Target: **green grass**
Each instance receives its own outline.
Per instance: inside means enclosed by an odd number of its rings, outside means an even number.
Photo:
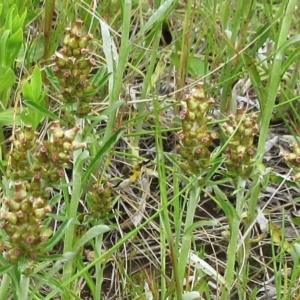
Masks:
[[[44,6],[37,1],[0,1],[0,74],[1,210],[0,299],[102,299],[240,299],[258,299],[266,293],[265,288],[274,292],[274,299],[300,299],[299,280],[298,196],[300,171],[298,159],[288,154],[285,140],[293,138],[299,145],[299,72],[300,40],[299,5],[297,0],[269,1],[185,1],[105,0],[97,7],[93,1],[45,1]],[[18,129],[30,124],[38,134],[38,146],[51,137],[52,120],[59,120],[64,131],[79,125],[80,129],[75,138],[76,143],[87,142],[86,147],[76,148],[72,153],[62,178],[51,185],[51,192],[45,200],[52,205],[52,212],[41,218],[45,227],[53,230],[51,237],[32,252],[33,257],[21,256],[11,263],[8,253],[13,242],[7,233],[7,224],[15,221],[6,215],[12,211],[9,200],[17,198],[12,173],[22,166],[22,158],[14,168],[10,168],[12,145],[17,148]],[[83,102],[91,97],[89,114],[76,115],[79,103],[64,103],[59,95],[76,85],[60,86],[51,67],[55,64],[54,54],[62,46],[65,32],[78,18],[82,19],[84,31],[93,35],[87,57],[96,59],[89,76],[96,85],[83,96]],[[188,173],[182,168],[186,160],[179,155],[178,145],[182,143],[182,101],[200,82],[204,84],[206,100],[212,97],[215,102],[208,111],[211,116],[203,126],[207,132],[218,131],[218,138],[211,146],[204,167]],[[259,129],[254,139],[255,152],[251,161],[251,173],[239,174],[236,166],[230,167],[228,150],[236,140],[241,143],[236,137],[253,111],[257,114]],[[233,120],[231,116],[239,116],[238,101],[245,99],[245,114]],[[266,146],[274,136],[280,141],[266,153]],[[25,157],[32,167],[35,157],[31,149]],[[14,229],[23,233],[27,230],[17,222]],[[223,124],[234,124],[230,135]],[[30,184],[32,176],[22,180]],[[270,49],[261,53],[266,44]]]

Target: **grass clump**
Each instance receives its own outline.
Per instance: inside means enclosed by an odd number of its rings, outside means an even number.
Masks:
[[[298,191],[299,73],[299,8],[296,0],[274,1],[164,1],[102,1],[100,5],[92,1],[27,1],[27,7],[22,1],[0,1],[0,67],[1,211],[0,299],[233,299],[261,299],[268,296],[278,299],[299,299]]]

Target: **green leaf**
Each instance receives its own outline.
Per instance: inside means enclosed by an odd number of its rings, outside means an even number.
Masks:
[[[82,181],[82,186],[85,186],[86,183],[91,174],[99,163],[99,162],[105,154],[107,154],[110,149],[119,139],[122,135],[124,130],[123,129],[119,129],[113,134],[101,148],[96,155],[89,165],[83,176]]]
[[[32,85],[28,82],[24,82],[22,86],[22,93],[24,98],[28,100],[33,100],[33,92],[31,86]]]
[[[155,11],[149,19],[141,28],[137,35],[137,37],[139,37],[143,36],[145,32],[149,30],[154,24],[158,22],[161,23],[165,20],[166,14],[167,16],[172,9],[172,8],[176,3],[176,1],[172,0],[167,0]]]
[[[27,14],[27,10],[25,8],[25,10],[21,16],[19,15],[15,16],[13,20],[13,25],[12,32],[14,32],[19,28],[23,28],[25,19],[26,19]]]
[[[300,34],[296,34],[298,35],[295,35],[283,43],[281,47],[277,50],[277,54],[275,55],[279,54],[280,56],[280,53],[285,51],[286,49],[296,43],[300,42]]]
[[[46,75],[52,86],[58,94],[59,93],[61,92],[59,82],[52,68],[47,66],[46,65],[45,70]]]
[[[105,83],[107,83],[108,80],[110,75],[112,74],[108,73],[107,72],[107,68],[105,67],[101,67],[97,72],[97,73],[90,78],[89,83],[92,85],[97,85],[97,89],[103,87]]]
[[[6,46],[7,42],[10,32],[9,30],[5,30],[2,34],[0,40],[0,54],[1,52],[0,59],[0,67],[9,67],[11,66],[7,63],[6,54]]]
[[[251,37],[251,43],[250,41],[251,46],[250,48],[252,53],[257,53],[258,49],[262,46],[270,35],[270,29],[272,26],[272,24],[267,23],[258,29],[255,34]]]
[[[72,251],[76,252],[80,249],[87,243],[92,239],[104,233],[109,231],[110,229],[108,226],[104,225],[98,225],[91,228],[78,240],[74,246],[74,250]]]
[[[12,265],[8,265],[0,267],[0,276],[1,276],[8,273],[10,271],[15,267]]]
[[[13,108],[9,108],[4,111],[0,112],[0,125],[12,126],[13,125],[20,125],[20,117],[18,113],[16,114]]]
[[[113,114],[117,109],[123,106],[125,102],[123,100],[119,100],[115,102],[102,112],[101,113],[99,116],[88,116],[85,118],[93,121],[90,126],[86,127],[85,131],[84,132],[85,135],[89,136],[89,135],[95,127],[97,127],[102,120],[107,120],[109,115]]]
[[[21,27],[20,29],[9,37],[7,41],[7,50],[6,48],[7,54],[7,58],[10,65],[12,65],[17,57],[22,45],[23,37],[23,31]]]
[[[51,251],[54,247],[63,237],[67,228],[73,221],[73,219],[70,219],[68,220],[59,226],[59,228],[55,233],[49,240],[44,243],[42,248],[44,252],[46,252]]]
[[[7,14],[4,27],[5,29],[10,31],[12,28],[13,20],[13,16],[14,12],[16,9],[16,5],[13,5],[10,9],[8,13]]]
[[[236,211],[234,207],[229,201],[225,193],[221,191],[219,187],[215,185],[212,186],[216,196],[213,200],[218,204],[225,214],[229,222],[229,225],[232,226],[233,222],[233,221],[238,219],[238,216]]]
[[[41,72],[38,66],[36,65],[33,71],[31,82],[31,87],[33,94],[35,102],[39,102],[40,97],[41,99],[42,87],[42,77]]]
[[[16,79],[16,77],[12,69],[9,68],[5,71],[1,72],[0,77],[0,92],[6,91],[7,90],[15,83]]]
[[[49,117],[50,119],[57,120],[58,118],[58,116],[54,114],[54,113],[38,104],[32,101],[24,101],[25,104],[30,108],[39,113],[44,117]]]
[[[188,71],[192,76],[197,77],[201,77],[205,75],[206,73],[205,66],[206,66],[205,62],[201,59],[193,56],[190,56],[188,60]]]

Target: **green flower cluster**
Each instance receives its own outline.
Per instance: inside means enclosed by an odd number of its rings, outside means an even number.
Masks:
[[[90,212],[92,217],[96,219],[101,219],[106,218],[112,209],[113,202],[112,185],[108,184],[104,187],[96,183],[89,192],[87,198]]]
[[[253,147],[254,138],[257,134],[259,130],[259,125],[258,127],[257,120],[258,116],[256,114],[252,114],[248,116],[244,114],[246,113],[241,109],[237,109],[236,115],[229,115],[229,121],[221,125],[228,140],[229,140],[226,149],[226,158],[227,156],[226,165],[228,170],[233,172],[238,175],[247,178],[251,174],[252,170],[252,166],[254,162],[254,157],[256,150],[254,146]]]
[[[42,243],[46,241],[52,233],[51,229],[44,227],[43,222],[48,213],[53,209],[49,203],[50,193],[49,188],[54,184],[59,182],[64,173],[64,169],[69,163],[72,151],[86,147],[86,143],[77,143],[74,139],[80,127],[75,127],[69,130],[63,130],[58,121],[54,121],[50,129],[49,139],[44,141],[40,144],[38,140],[39,133],[33,131],[31,126],[16,130],[13,146],[9,154],[9,164],[7,170],[7,175],[12,180],[14,187],[13,191],[3,199],[4,206],[0,211],[0,226],[6,235],[2,242],[2,248],[6,249],[6,256],[8,261],[12,263],[17,263],[21,255],[29,258],[34,259],[43,247]]]
[[[93,99],[92,95],[95,88],[92,84],[89,83],[88,78],[92,68],[96,66],[96,62],[90,53],[88,47],[92,38],[92,34],[85,34],[83,28],[83,20],[78,19],[72,28],[67,28],[66,31],[63,43],[63,47],[53,55],[52,59],[54,62],[53,70],[58,78],[61,90],[61,95],[58,96],[59,100],[65,103],[72,103],[77,105],[76,114],[79,118],[89,113],[91,109],[90,104]]]
[[[289,153],[284,152],[281,155],[289,167],[293,168],[293,174],[292,179],[295,181],[300,182],[300,148],[298,144],[294,143],[290,145],[290,146],[293,152]]]
[[[209,115],[209,110],[214,103],[214,100],[205,96],[203,86],[199,84],[186,98],[182,103],[182,108],[180,113],[180,117],[182,121],[182,129],[179,133],[180,144],[177,148],[178,152],[187,163],[182,165],[183,170],[190,173],[197,173],[205,170],[209,168],[211,153],[210,148],[214,140],[218,138],[217,133],[209,128],[208,124],[212,119]]]

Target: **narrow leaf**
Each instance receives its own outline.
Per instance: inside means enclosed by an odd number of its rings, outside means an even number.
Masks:
[[[45,117],[49,117],[51,119],[56,120],[58,119],[57,115],[56,115],[49,110],[32,101],[24,101],[24,102],[27,106],[27,107],[32,109],[39,113],[43,116]]]
[[[47,242],[43,243],[43,248],[42,248],[44,251],[45,252],[51,251],[56,244],[62,239],[65,233],[65,231],[68,227],[73,221],[73,219],[70,219],[66,221],[66,222],[59,226],[59,229],[55,233]]]
[[[34,99],[37,103],[39,99],[40,99],[42,90],[42,77],[41,72],[38,66],[36,65],[33,71],[31,82],[31,85],[34,98]]]
[[[0,112],[0,125],[4,125],[8,126],[13,125],[20,125],[20,118],[18,114],[15,115],[14,109],[13,108],[9,108],[4,111]]]
[[[5,72],[4,74],[0,74],[0,92],[6,91],[7,90],[15,83],[16,79],[15,75],[12,69],[8,68]]]
[[[96,155],[89,165],[82,179],[82,186],[85,186],[86,183],[91,174],[99,163],[99,162],[102,158],[118,140],[119,140],[123,133],[123,129],[119,129],[113,134],[101,148]]]
[[[144,33],[148,30],[157,22],[161,22],[166,19],[165,18],[165,17],[168,11],[171,11],[172,7],[172,4],[175,4],[176,1],[172,0],[168,0],[162,4],[153,14],[149,19],[141,28],[137,36],[139,37],[144,35]]]
[[[74,246],[74,252],[76,252],[80,249],[87,243],[92,239],[104,233],[109,231],[110,229],[108,226],[104,225],[98,225],[89,229],[77,242]]]

